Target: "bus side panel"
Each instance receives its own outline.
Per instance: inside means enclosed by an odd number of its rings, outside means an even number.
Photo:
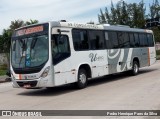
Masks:
[[[155,47],[151,47],[149,48],[148,49],[148,55],[149,65],[151,65],[155,63],[156,61],[156,54]]]
[[[139,52],[140,50],[141,54],[140,67],[142,67],[149,66],[148,55],[148,48],[146,47],[142,47],[143,48],[140,48]]]
[[[114,49],[108,50],[108,65],[109,67],[108,71],[109,69],[109,74],[111,74],[125,71],[130,70],[132,68],[131,64],[133,56],[133,50],[134,52],[133,48],[124,48],[122,49]]]
[[[119,70],[122,72],[125,71],[130,70],[132,67],[131,63],[133,54],[133,48],[123,48],[125,49],[121,49],[121,61],[120,62],[121,66]]]
[[[96,77],[106,75],[108,74],[108,68],[107,63],[108,65],[107,55],[107,51],[105,50],[92,50],[90,54],[89,53],[90,62],[91,60],[92,70],[92,77]]]
[[[118,71],[117,72],[117,67],[119,67],[119,63],[118,62],[120,58],[121,50],[119,49],[108,49],[108,70],[109,74],[117,73]]]
[[[141,54],[141,48],[133,48],[131,61],[130,62],[132,68],[133,63],[133,61],[136,57],[139,61],[140,65],[141,68],[141,57],[142,59]]]
[[[54,82],[55,80],[54,84],[55,82],[55,86],[61,85],[69,83],[75,82],[75,77],[76,79],[75,71],[72,69],[71,64],[72,66],[71,61],[71,57],[70,57],[66,59],[54,66],[55,75],[54,80],[55,78]]]

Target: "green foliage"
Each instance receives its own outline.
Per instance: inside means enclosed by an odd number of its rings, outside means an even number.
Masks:
[[[4,65],[0,65],[0,70],[7,70],[7,64],[2,64]]]
[[[125,0],[121,0],[115,5],[114,6],[112,0],[111,3],[110,12],[108,12],[108,8],[106,6],[104,13],[100,8],[100,15],[98,15],[99,22],[102,24],[107,23],[111,24],[112,25],[118,24],[123,25],[127,25],[133,28],[145,28],[145,25],[146,19],[158,17],[160,17],[160,5],[158,1],[159,0],[153,0],[152,6],[151,4],[150,7],[150,12],[147,16],[146,11],[146,7],[144,1],[142,0],[138,3],[131,3],[129,4],[124,1]],[[156,42],[160,42],[160,27],[154,27],[150,29],[152,29],[154,33]]]
[[[157,50],[156,53],[157,57],[156,55],[157,60],[160,60],[160,50]]]
[[[158,55],[160,55],[160,50],[157,50],[156,53]]]
[[[38,20],[34,20],[30,19],[30,21],[26,21],[25,25],[29,25],[38,23]]]
[[[153,18],[160,17],[160,5],[158,0],[153,1],[155,0],[153,0],[152,6],[151,4],[150,6],[150,13],[149,14],[150,18]]]
[[[11,39],[12,33],[13,35],[14,30],[18,28],[26,25],[30,25],[33,24],[38,23],[38,20],[32,20],[25,22],[22,20],[14,20],[16,21],[11,21],[11,24],[8,29],[4,29],[2,35],[0,37],[0,53],[9,53],[10,49]]]
[[[0,70],[0,76],[2,76],[6,75],[6,71],[8,70]]]
[[[10,29],[5,30],[4,28],[3,33],[3,34],[0,38],[0,53],[9,52],[10,48],[10,43],[12,32]]]
[[[6,75],[7,69],[7,64],[2,64],[4,65],[0,65],[0,76]]]
[[[104,14],[101,9],[100,11],[99,20],[100,23],[107,23],[107,22],[112,25],[119,24],[124,25],[128,25],[132,27],[134,27],[143,28],[145,23],[145,11],[146,11],[143,0],[140,3],[136,4],[138,3],[127,4],[125,1],[121,0],[114,6],[112,2],[111,3],[110,13],[108,12],[108,8],[106,8]]]
[[[154,37],[156,42],[160,42],[160,27],[154,27],[150,29],[153,30],[154,34]]]

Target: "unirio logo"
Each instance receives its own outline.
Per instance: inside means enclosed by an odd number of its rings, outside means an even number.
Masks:
[[[97,56],[97,52],[96,54],[92,53],[90,53],[89,56],[90,59],[91,57],[91,62],[100,61],[104,60],[104,57],[102,56]]]

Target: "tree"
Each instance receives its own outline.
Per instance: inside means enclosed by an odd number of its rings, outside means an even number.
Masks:
[[[99,22],[103,24],[107,23],[105,16],[105,15],[102,11],[102,9],[100,9],[100,15],[98,15],[99,21]]]
[[[38,20],[34,20],[30,19],[30,21],[26,21],[25,25],[29,25],[38,23],[39,21]]]
[[[145,23],[147,18],[148,19],[152,18],[160,17],[160,5],[158,0],[153,0],[153,1],[152,5],[148,5],[150,6],[150,13],[147,13],[146,15],[146,9],[144,1],[142,0],[138,3],[133,3],[127,4],[125,1],[121,0],[114,6],[112,0],[111,1],[111,3],[110,12],[109,12],[107,7],[106,6],[104,13],[101,8],[100,10],[100,14],[98,16],[99,22],[102,23],[108,23],[112,25],[119,24],[123,25],[127,25],[134,28],[145,28]],[[160,42],[160,27],[152,27],[151,30],[153,30],[156,42]]]
[[[9,52],[10,48],[9,49],[10,45],[10,42],[12,33],[10,29],[6,29],[8,30],[4,29],[3,32],[3,34],[0,38],[0,52],[2,53]]]
[[[139,4],[135,3],[131,4],[127,4],[124,0],[120,0],[116,5],[116,7],[114,6],[112,0],[111,3],[110,13],[108,12],[108,8],[106,8],[104,14],[102,10],[100,10],[100,14],[98,18],[99,18],[100,23],[106,23],[108,21],[109,24],[113,25],[117,24],[126,25],[133,27],[144,28],[145,20],[146,15],[145,14],[146,9],[144,4],[143,0],[141,0],[141,2]]]
[[[160,17],[160,5],[158,0],[153,1],[155,0],[153,0],[152,6],[151,4],[150,7],[150,13],[149,14],[150,18],[153,18],[151,19],[158,17]]]
[[[11,26],[10,24],[9,28],[12,32],[16,29],[20,27],[24,26],[24,21],[22,20],[14,20],[16,21],[11,21]]]
[[[1,52],[5,53],[9,53],[11,41],[11,37],[14,31],[14,30],[18,28],[26,25],[30,25],[36,23],[38,23],[38,20],[32,20],[25,22],[22,20],[14,20],[16,21],[11,21],[11,24],[8,29],[4,29],[2,35],[0,37],[0,52],[3,53]]]

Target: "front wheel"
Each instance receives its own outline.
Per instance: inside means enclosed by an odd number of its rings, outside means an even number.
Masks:
[[[82,89],[86,87],[87,85],[88,77],[87,79],[87,74],[85,69],[80,69],[78,73],[78,81],[76,83],[77,88]]]
[[[134,61],[132,67],[132,72],[131,70],[132,74],[133,75],[137,75],[139,71],[139,66],[137,61]]]

